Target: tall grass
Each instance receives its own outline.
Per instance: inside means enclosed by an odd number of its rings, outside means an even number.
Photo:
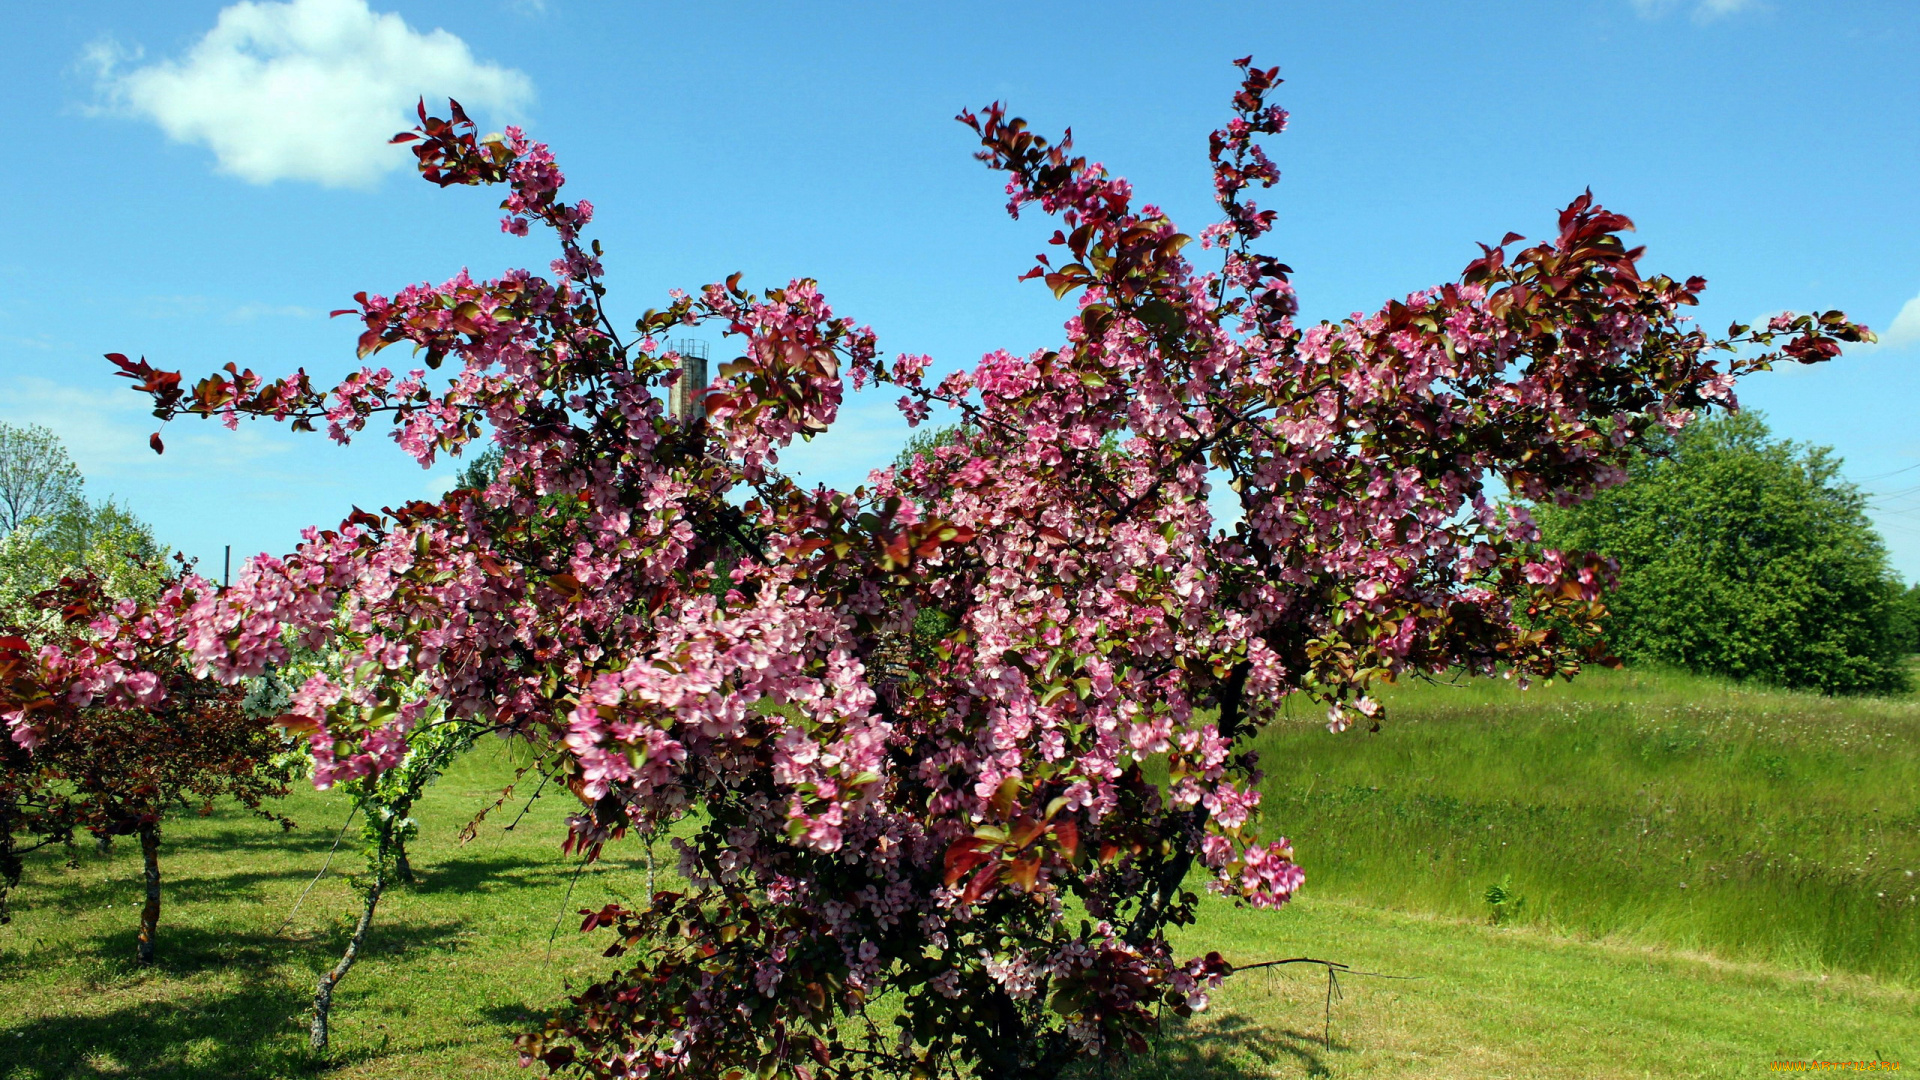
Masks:
[[[1477,679],[1458,686],[1404,683],[1384,695],[1390,713],[1381,731],[1331,734],[1315,721],[1283,722],[1261,735],[1266,820],[1294,840],[1313,892],[1397,908],[1526,923],[1581,936],[1612,936],[1806,968],[1843,970],[1913,979],[1920,969],[1920,703],[1907,700],[1822,698],[1666,673],[1601,671],[1575,681],[1521,691],[1504,682]]]

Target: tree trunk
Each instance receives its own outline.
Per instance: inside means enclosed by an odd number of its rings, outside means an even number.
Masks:
[[[137,963],[144,966],[153,963],[157,924],[161,908],[161,884],[159,864],[159,821],[150,821],[142,824],[139,829],[143,856],[146,895],[137,942]]]
[[[8,902],[10,890],[18,884],[23,872],[23,864],[15,850],[14,829],[18,819],[11,803],[0,801],[0,925],[7,925],[11,920]]]
[[[410,885],[415,883],[415,878],[413,874],[404,844],[397,846],[395,861],[395,868],[396,878],[402,883]]]
[[[987,1002],[992,1010],[992,1024],[995,1034],[991,1044],[983,1047],[976,1071],[983,1080],[1016,1080],[1031,1076],[1036,1080],[1051,1080],[1035,1074],[1027,1057],[1031,1035],[1014,1001],[1004,990],[995,989]]]
[[[1175,854],[1161,869],[1159,877],[1125,935],[1130,944],[1138,946],[1151,939],[1165,924],[1168,910],[1178,896],[1198,852],[1189,834],[1183,834]],[[1244,701],[1244,689],[1251,665],[1243,661],[1235,667],[1221,686],[1219,693],[1220,713],[1217,722],[1217,729],[1221,737],[1231,745],[1238,736]],[[1194,833],[1203,830],[1211,813],[1203,804],[1189,811]]]
[[[367,891],[363,910],[344,954],[332,970],[322,976],[318,983],[310,1032],[310,1044],[315,1051],[325,1051],[329,1044],[329,1021],[333,990],[353,965],[364,942],[385,884],[383,877],[376,877]]]

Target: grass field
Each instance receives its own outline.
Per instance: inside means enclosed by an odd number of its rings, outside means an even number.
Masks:
[[[1747,692],[1695,679],[1608,674],[1521,697],[1503,685],[1401,688],[1382,733],[1333,736],[1306,722],[1269,732],[1268,814],[1294,838],[1311,876],[1305,898],[1278,914],[1211,904],[1186,943],[1243,962],[1306,954],[1411,979],[1342,978],[1328,1024],[1327,979],[1315,968],[1289,967],[1235,977],[1206,1016],[1171,1036],[1127,1078],[1754,1076],[1778,1059],[1889,1060],[1920,1069],[1920,997],[1912,870],[1920,865],[1920,705]],[[509,834],[493,818],[473,845],[457,845],[454,832],[496,794],[510,767],[497,746],[477,753],[446,776],[420,807],[419,886],[389,894],[365,954],[337,995],[334,1052],[322,1061],[305,1050],[305,1013],[317,974],[339,954],[358,904],[341,872],[358,869],[351,838],[303,901],[345,815],[343,799],[301,789],[282,807],[303,825],[293,835],[226,811],[169,822],[159,966],[146,972],[130,964],[140,893],[137,850],[35,857],[0,940],[0,1078],[105,1077],[519,1077],[508,1042],[604,963],[572,912],[646,891],[645,851],[628,844],[583,871],[557,851],[565,799],[548,799]],[[1506,903],[1495,926],[1485,887],[1503,879],[1524,904]]]
[[[1294,838],[1314,893],[1403,910],[1503,919],[1577,936],[1610,937],[1775,963],[1804,970],[1838,970],[1920,978],[1920,701],[1822,698],[1675,675],[1595,671],[1575,681],[1521,691],[1496,680],[1454,686],[1408,685],[1386,695],[1391,714],[1381,733],[1330,736],[1317,721],[1269,731],[1261,743],[1268,821]],[[1516,897],[1495,910],[1484,898],[1494,884]]]

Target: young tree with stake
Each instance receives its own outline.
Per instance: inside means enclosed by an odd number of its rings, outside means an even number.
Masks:
[[[318,980],[310,1026],[310,1046],[324,1052],[330,1044],[331,1007],[334,989],[353,967],[367,939],[379,901],[393,884],[414,882],[405,844],[418,833],[418,825],[411,815],[415,803],[440,774],[472,746],[480,730],[470,722],[427,723],[409,739],[408,753],[396,768],[352,779],[344,786],[361,820],[366,872],[354,881],[362,897],[362,909],[340,960]]]

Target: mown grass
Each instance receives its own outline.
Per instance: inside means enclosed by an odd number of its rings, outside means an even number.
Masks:
[[[1266,819],[1294,840],[1314,894],[1393,908],[1524,923],[1567,934],[1654,943],[1814,971],[1851,971],[1915,979],[1920,965],[1920,701],[1822,698],[1663,673],[1599,671],[1575,681],[1521,691],[1506,683],[1479,679],[1460,686],[1404,684],[1385,694],[1389,717],[1379,732],[1328,733],[1318,722],[1283,723],[1261,738]],[[1485,900],[1488,886],[1501,885],[1516,898],[1496,908]]]
[[[415,808],[423,831],[413,850],[417,885],[390,890],[379,909],[368,948],[335,995],[333,1053],[322,1060],[308,1052],[304,1033],[316,978],[339,958],[360,905],[346,875],[362,871],[357,824],[348,831],[325,876],[300,898],[327,860],[348,810],[344,798],[301,786],[279,808],[301,823],[292,834],[230,810],[168,822],[162,856],[164,899],[156,967],[145,972],[131,963],[140,892],[140,853],[129,844],[103,856],[86,844],[71,869],[53,852],[36,859],[15,898],[16,920],[0,934],[0,1078],[20,1080],[60,1077],[520,1076],[509,1041],[563,999],[567,980],[578,985],[603,967],[598,943],[578,932],[577,909],[645,895],[645,850],[631,844],[584,868],[559,852],[568,795],[544,797],[510,833],[517,804],[495,811],[476,841],[462,847],[454,836],[478,809],[496,799],[513,771],[499,744],[490,744],[453,767]]]
[[[1382,733],[1335,736],[1305,724],[1269,733],[1269,813],[1293,834],[1311,873],[1307,895],[1278,914],[1210,902],[1184,944],[1244,962],[1307,954],[1414,979],[1343,978],[1327,1024],[1325,975],[1301,966],[1235,976],[1205,1017],[1175,1031],[1125,1078],[1751,1076],[1777,1059],[1920,1061],[1920,997],[1910,973],[1913,908],[1858,903],[1858,894],[1913,867],[1916,718],[1912,706],[1748,693],[1695,681],[1633,674],[1516,696],[1504,687],[1400,690]],[[293,834],[228,811],[168,823],[160,964],[144,972],[130,964],[140,892],[138,851],[37,856],[16,899],[16,922],[0,929],[0,1077],[282,1078],[521,1077],[509,1041],[606,966],[594,936],[578,934],[575,910],[645,893],[645,849],[627,843],[584,871],[558,852],[567,796],[548,796],[510,834],[511,803],[466,847],[454,835],[512,774],[506,755],[492,743],[445,776],[419,807],[418,886],[389,894],[363,958],[337,994],[333,1053],[318,1059],[304,1045],[313,981],[342,948],[358,903],[342,873],[359,869],[351,835],[295,914],[347,811],[338,797],[300,789],[282,807],[303,825]],[[1481,892],[1504,874],[1528,903],[1518,916],[1490,926]],[[1766,856],[1721,866],[1707,840]],[[1849,953],[1877,933],[1889,956]],[[1854,891],[1815,905],[1819,885]],[[1679,891],[1671,867],[1698,870]],[[1617,858],[1632,826],[1636,859]]]
[[[1920,992],[1905,984],[1858,975],[1821,975],[1615,941],[1582,941],[1530,928],[1396,912],[1344,901],[1309,896],[1279,914],[1216,906],[1180,942],[1190,948],[1220,948],[1235,963],[1304,955],[1340,960],[1356,968],[1410,978],[1342,977],[1329,1011],[1324,971],[1302,965],[1250,972],[1229,979],[1209,1010],[1162,1041],[1155,1053],[1114,1080],[1241,1080],[1306,1077],[1422,1078],[1753,1077],[1767,1072],[1772,1061],[1893,1061],[1912,1069],[1920,1056]]]

